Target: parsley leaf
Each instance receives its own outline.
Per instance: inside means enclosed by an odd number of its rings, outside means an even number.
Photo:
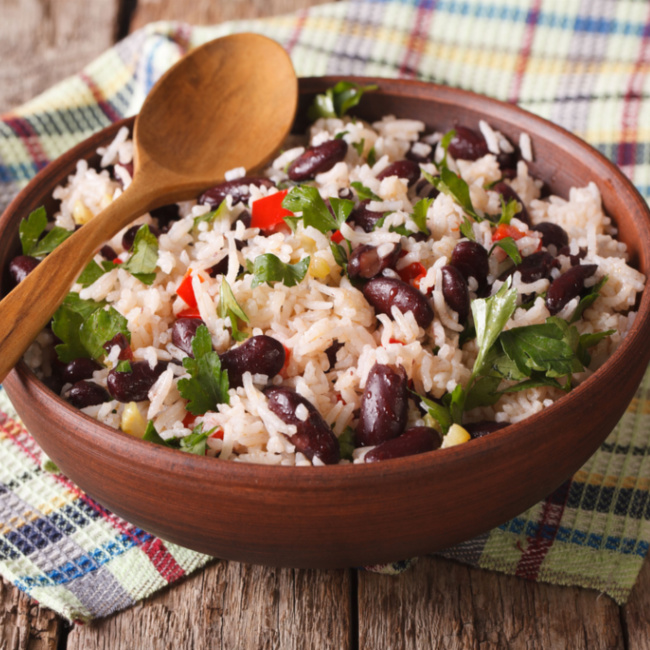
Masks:
[[[592,305],[600,295],[600,291],[608,279],[608,276],[604,276],[601,280],[591,287],[587,293],[580,300],[569,322],[573,323],[579,320],[586,309]]]
[[[340,453],[340,457],[343,459],[352,460],[352,454],[355,448],[355,440],[356,434],[353,428],[348,426],[338,438],[338,441]]]
[[[350,184],[355,190],[360,200],[364,200],[368,199],[376,201],[382,201],[381,197],[378,196],[367,187],[360,182],[355,181]]]
[[[330,248],[336,262],[339,266],[345,270],[347,269],[348,257],[347,253],[344,247],[340,244],[334,242],[330,242]]]
[[[144,224],[138,230],[135,237],[133,245],[133,252],[131,256],[121,267],[126,270],[143,283],[149,285],[153,283],[156,275],[154,271],[157,264],[158,256],[158,240],[150,231],[148,225]]]
[[[73,234],[73,232],[57,226],[55,226],[40,240],[37,243],[30,254],[35,257],[43,257],[50,253],[64,241]]]
[[[475,235],[473,230],[472,223],[465,215],[463,222],[459,225],[459,229],[462,235],[471,241],[475,241],[476,239]]]
[[[163,446],[172,447],[170,443],[159,435],[156,429],[152,420],[149,420],[144,434],[142,439],[153,443],[158,444]]]
[[[378,86],[374,84],[363,86],[353,82],[344,81],[340,81],[332,88],[327,89],[325,93],[316,95],[313,103],[308,112],[308,116],[310,120],[314,121],[321,117],[328,118],[343,117],[348,110],[358,104],[363,94],[368,91],[376,90]]]
[[[204,456],[206,451],[206,442],[211,433],[215,431],[217,427],[214,427],[208,431],[203,432],[203,425],[202,423],[195,427],[191,434],[180,439],[179,449],[183,451],[197,455]]]
[[[463,209],[468,214],[477,222],[483,221],[483,218],[478,215],[475,210],[472,203],[468,184],[457,174],[444,165],[440,170],[440,175],[435,177],[426,174],[425,178],[441,192],[453,198]]]
[[[192,378],[181,378],[177,385],[179,392],[184,399],[188,400],[187,410],[194,415],[201,415],[210,410],[214,410],[219,403],[229,403],[228,389],[229,385],[227,371],[221,369],[221,363],[218,354],[213,350],[212,343],[208,329],[204,324],[197,328],[192,344],[194,358],[188,357],[183,358],[183,365]]]
[[[244,332],[240,332],[238,328],[238,318],[247,323],[251,322],[249,318],[237,301],[230,286],[223,275],[220,290],[220,296],[218,313],[220,318],[224,319],[228,317],[230,319],[232,334],[233,338],[237,341],[244,341],[249,335]]]
[[[442,160],[438,163],[437,168],[447,167],[447,157],[448,147],[451,142],[456,135],[456,131],[452,129],[445,134],[439,142],[439,146],[443,149],[444,153]]]
[[[315,187],[301,185],[293,188],[283,200],[282,206],[294,213],[301,212],[304,226],[312,226],[323,233],[339,229],[340,225],[345,221],[354,207],[354,203],[349,200],[333,197],[329,199],[332,209],[332,213]]]
[[[360,158],[363,154],[363,153],[365,145],[365,140],[363,137],[360,142],[356,142],[352,143],[352,145],[355,150]]]
[[[485,299],[477,299],[472,301],[471,308],[476,330],[476,337],[479,350],[473,369],[473,376],[478,374],[483,365],[485,357],[510,318],[516,309],[517,293],[516,289],[510,287],[510,278],[499,290],[495,295]]]
[[[224,198],[217,208],[202,215],[195,217],[193,221],[193,227],[197,227],[200,223],[204,222],[210,224],[228,215],[229,213],[227,202]]]
[[[522,262],[522,258],[515,241],[512,237],[505,237],[495,242],[490,251],[490,253],[497,247],[501,248],[516,265],[520,264]]]
[[[376,161],[376,151],[374,147],[374,145],[369,151],[368,155],[366,160],[368,165],[371,167],[375,165]]]
[[[81,343],[93,359],[100,359],[105,355],[104,344],[114,338],[117,334],[121,333],[130,339],[130,333],[128,329],[128,323],[127,319],[111,306],[107,309],[100,308],[93,312],[83,323],[79,331],[79,338]]]
[[[508,225],[511,221],[514,216],[519,213],[521,209],[521,205],[515,199],[511,199],[508,203],[505,202],[503,196],[501,196],[501,201],[502,211],[498,223],[498,225],[504,224]]]
[[[412,393],[420,400],[422,407],[426,409],[429,417],[433,419],[438,426],[436,427],[444,435],[447,433],[452,423],[451,413],[449,408],[423,396],[416,393]]]
[[[416,224],[420,232],[422,232],[428,235],[430,233],[426,225],[428,210],[434,200],[433,198],[421,198],[413,207],[413,214],[411,215],[413,220]]]
[[[129,360],[123,360],[119,362],[115,368],[116,372],[132,372],[132,368],[131,364]]]
[[[298,284],[304,279],[310,264],[310,256],[306,257],[296,264],[284,263],[275,255],[271,253],[267,253],[259,256],[255,259],[254,264],[247,263],[249,270],[254,276],[251,286],[253,288],[261,284],[266,283],[272,286],[274,282],[282,282],[285,286],[292,287]]]
[[[104,309],[106,303],[80,299],[77,293],[69,293],[53,316],[52,331],[63,342],[55,348],[60,361],[66,363],[80,357],[100,359],[105,355],[103,344],[110,340],[119,333],[124,334],[130,341],[130,335],[126,318],[117,312],[114,308]]]
[[[29,214],[29,216],[21,221],[19,227],[19,236],[22,248],[23,255],[30,255],[36,244],[40,236],[47,227],[47,215],[44,207],[41,206]]]
[[[91,285],[102,276],[109,271],[117,267],[110,261],[106,260],[100,265],[92,259],[91,261],[85,268],[76,280],[84,287],[87,287]]]

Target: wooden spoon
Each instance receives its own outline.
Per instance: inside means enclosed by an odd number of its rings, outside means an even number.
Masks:
[[[151,90],[135,123],[134,136],[134,178],[128,189],[105,209],[54,250],[0,303],[0,382],[4,379],[65,298],[73,282],[104,242],[115,235],[135,218],[154,208],[195,197],[204,190],[223,180],[226,170],[241,166],[250,171],[268,161],[290,131],[297,104],[297,82],[290,59],[278,43],[257,34],[237,34],[212,41],[192,51],[169,70]]]

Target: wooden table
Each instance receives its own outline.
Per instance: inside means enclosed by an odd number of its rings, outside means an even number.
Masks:
[[[650,563],[646,565],[627,605],[622,607],[593,591],[530,583],[523,580],[471,568],[439,558],[423,558],[415,568],[395,578],[354,570],[320,571],[274,569],[220,561],[171,588],[126,611],[93,624],[71,628],[56,614],[41,608],[8,583],[0,581],[0,649],[93,650],[240,648],[526,648],[554,649],[650,648]],[[317,0],[7,0],[0,0],[0,112],[13,108],[73,72],[129,32],[155,19],[172,19],[208,24],[230,19],[278,14],[317,4]]]

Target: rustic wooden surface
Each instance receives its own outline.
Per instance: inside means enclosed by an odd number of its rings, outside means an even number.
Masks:
[[[650,650],[650,565],[647,561],[627,606],[619,607],[610,599],[592,591],[530,583],[520,579],[475,569],[439,558],[424,558],[412,569],[396,578],[352,570],[310,571],[264,568],[221,561],[126,611],[90,625],[70,628],[61,618],[34,603],[9,584],[0,580],[0,650],[95,650],[239,648],[482,648],[605,649]],[[321,3],[316,0],[137,0],[38,0],[0,0],[0,112],[12,109],[73,72],[107,48],[117,36],[157,19],[176,19],[205,24],[226,20],[278,14]]]

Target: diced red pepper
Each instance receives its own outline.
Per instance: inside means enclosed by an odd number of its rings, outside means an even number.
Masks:
[[[189,268],[175,293],[191,308],[195,308],[198,306],[192,285],[192,269]],[[205,280],[199,276],[200,283]]]
[[[192,318],[197,319],[201,317],[198,307],[189,307],[182,310],[176,315],[176,318]]]
[[[340,231],[341,230],[337,230],[332,233],[331,240],[335,243],[339,244],[344,238]]]
[[[189,412],[186,412],[186,414],[182,422],[182,423],[184,427],[189,429],[193,428],[194,423],[197,417],[197,416]]]
[[[119,257],[117,257],[111,262],[115,265],[118,265],[123,263],[123,259],[122,261]]]
[[[290,362],[291,356],[291,351],[288,347],[283,344],[283,346],[285,354],[285,358],[283,366],[279,374],[284,377],[286,376],[286,372],[288,368]]]
[[[220,428],[218,428],[212,433],[207,437],[223,440],[224,436],[224,431]]]
[[[515,227],[508,224],[499,224],[495,230],[492,236],[492,241],[498,241],[507,237],[510,237],[515,240],[518,240],[528,235],[530,233],[523,232]]]
[[[286,189],[259,199],[253,202],[251,208],[251,227],[267,231],[280,223],[284,224],[283,217],[292,216],[292,212],[282,207],[282,202],[290,190]]]
[[[409,283],[414,284],[415,280],[418,280],[418,285],[420,279],[426,275],[426,269],[421,263],[417,262],[413,262],[413,263],[405,267],[398,271],[398,273],[402,281]]]
[[[394,344],[399,344],[403,345],[404,343],[400,340],[394,338],[390,338],[389,341],[389,343]]]

